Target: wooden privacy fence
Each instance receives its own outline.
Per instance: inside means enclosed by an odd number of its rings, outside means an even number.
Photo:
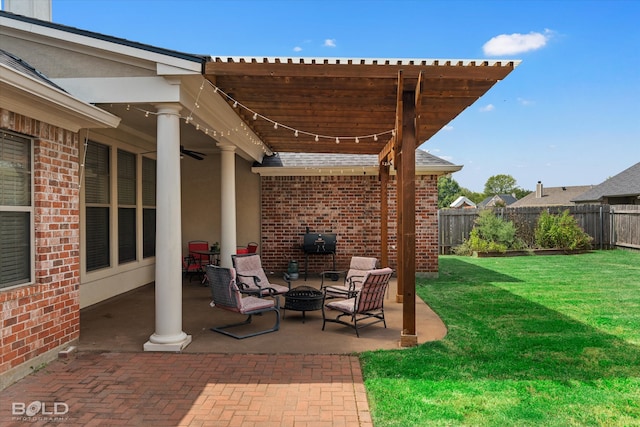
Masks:
[[[516,227],[518,235],[530,246],[535,246],[534,232],[540,212],[546,211],[552,214],[560,214],[567,209],[583,230],[593,238],[592,246],[597,249],[605,249],[617,246],[636,248],[640,249],[640,206],[628,205],[575,205],[569,206],[502,208],[493,208],[494,213],[498,216],[513,222]],[[453,248],[464,242],[468,238],[481,209],[445,209],[438,212],[439,228],[439,248],[441,254],[450,254]]]
[[[616,205],[611,207],[610,213],[611,219],[611,230],[612,244],[616,246],[640,249],[640,206],[634,205]]]

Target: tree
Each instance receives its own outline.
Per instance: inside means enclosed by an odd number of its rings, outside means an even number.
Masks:
[[[437,186],[438,190],[438,208],[448,208],[452,202],[454,202],[460,193],[461,189],[458,183],[450,176],[441,176],[438,180]]]
[[[489,177],[485,185],[484,191],[487,196],[491,196],[501,194],[509,194],[514,193],[517,188],[517,183],[515,179],[510,175],[500,174]]]

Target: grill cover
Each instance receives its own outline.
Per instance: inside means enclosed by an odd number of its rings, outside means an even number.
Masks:
[[[336,252],[336,233],[305,233],[304,238],[303,248],[306,254],[328,254]]]

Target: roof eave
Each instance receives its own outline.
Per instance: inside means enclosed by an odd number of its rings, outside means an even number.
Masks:
[[[99,108],[78,99],[59,89],[44,83],[4,65],[0,63],[0,106],[9,110],[76,132],[84,128],[117,128],[120,122],[120,118]]]
[[[315,166],[303,166],[289,167],[285,166],[269,167],[256,166],[252,167],[252,172],[264,176],[377,176],[379,173],[379,167],[370,165],[366,166],[360,166],[352,165],[348,166],[334,165],[319,165]],[[438,176],[459,171],[464,167],[460,165],[430,165],[416,167],[416,175],[420,176],[427,175],[434,175]],[[390,174],[395,175],[396,171],[392,167]]]

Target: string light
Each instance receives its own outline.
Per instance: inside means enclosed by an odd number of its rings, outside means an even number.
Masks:
[[[276,129],[281,128],[293,131],[295,136],[297,137],[301,135],[313,136],[315,141],[318,142],[321,138],[335,140],[337,144],[342,140],[353,140],[357,143],[359,143],[361,139],[372,139],[377,142],[380,135],[390,134],[395,135],[395,130],[393,129],[387,131],[374,134],[354,136],[334,136],[317,134],[294,128],[275,121],[259,114],[232,97],[221,89],[208,80],[205,81],[214,88],[214,93],[219,93],[230,102],[232,102],[233,108],[242,108],[252,115],[253,120],[260,118],[270,123],[273,123],[273,128]]]
[[[334,136],[317,134],[294,128],[272,120],[247,107],[227,94],[208,80],[204,79],[194,103],[194,109],[200,109],[199,99],[207,82],[213,89],[213,93],[219,93],[230,102],[232,102],[233,108],[242,108],[251,114],[254,121],[260,118],[272,124],[274,129],[282,128],[293,132],[295,137],[302,135],[312,136],[315,142],[319,142],[321,138],[334,140],[336,144],[340,144],[341,140],[353,140],[357,145],[361,139],[373,139],[376,143],[381,135],[390,134],[393,136],[397,135],[395,129],[368,135],[350,136]],[[185,120],[185,124],[193,124],[197,130],[204,129],[204,134],[209,135],[218,136],[218,131],[207,127],[203,127],[198,123],[194,123],[193,114],[192,109],[187,117],[179,117]],[[245,133],[250,141],[257,145],[260,145],[263,151],[268,154],[272,154],[271,150],[261,141],[250,135],[247,127],[243,120],[239,126],[246,131]],[[156,112],[135,108],[144,113],[145,117],[149,117],[150,114],[157,115],[159,114]],[[132,107],[128,103],[125,110],[129,111]],[[226,135],[231,136],[231,130],[227,130]],[[226,132],[220,131],[220,136],[224,136]],[[238,128],[234,128],[234,132],[238,132]]]

